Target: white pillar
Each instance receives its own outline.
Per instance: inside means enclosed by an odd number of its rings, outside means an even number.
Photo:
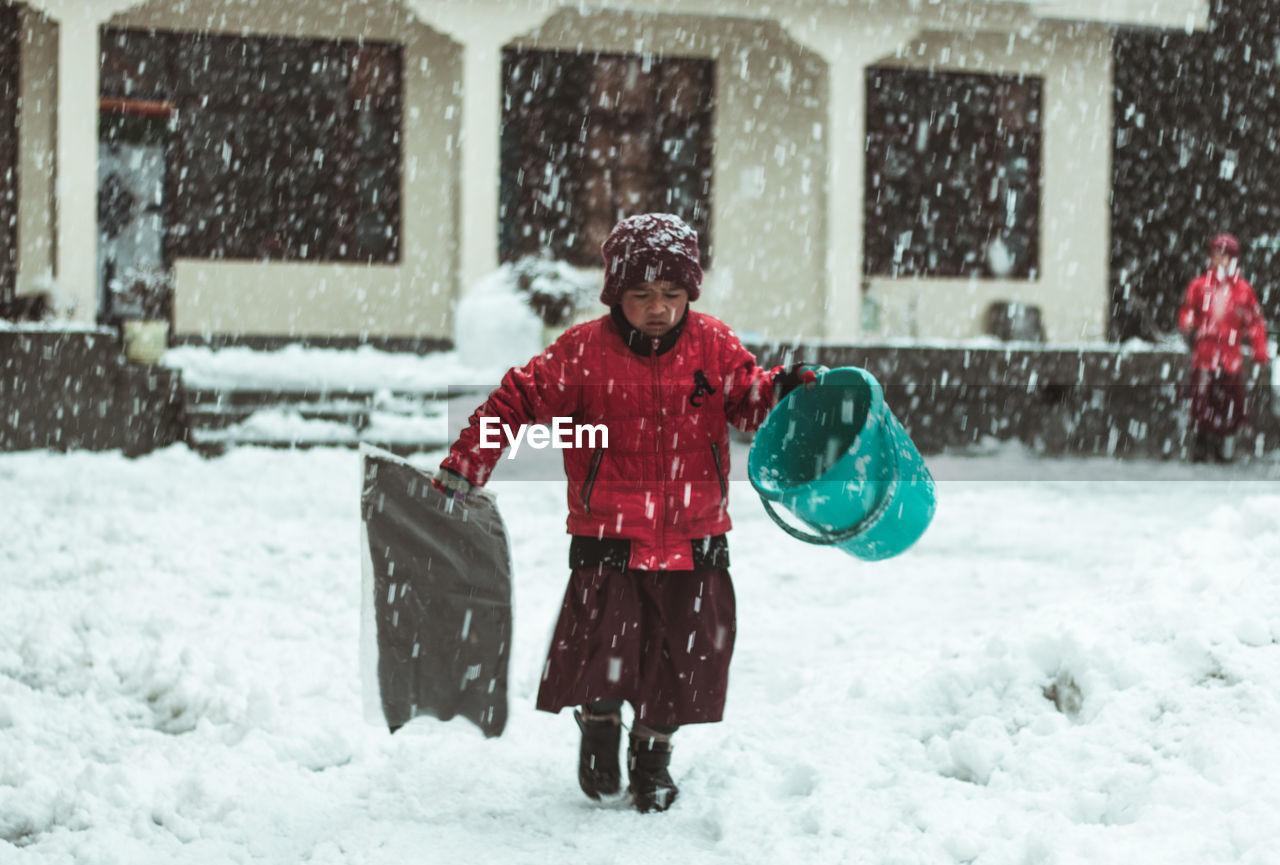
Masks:
[[[829,82],[829,162],[827,204],[829,241],[828,247],[826,311],[823,340],[841,345],[856,342],[860,336],[861,292],[865,227],[863,223],[865,151],[865,128],[864,63],[852,52],[837,51],[828,56]]]
[[[18,210],[20,244],[18,252],[18,292],[25,293],[47,289],[46,280],[54,274],[55,226],[54,184],[56,177],[55,164],[57,121],[57,58],[58,33],[56,25],[40,13],[29,9],[21,9],[23,37],[20,53],[21,84]],[[61,298],[57,304],[61,313]]]
[[[487,32],[482,34],[469,34],[463,49],[461,157],[462,191],[460,212],[461,264],[461,284],[464,292],[498,266],[501,106],[501,85],[502,45],[507,40]]]
[[[509,8],[498,14],[492,6],[474,8],[466,4],[428,0],[410,0],[410,4],[421,21],[458,42],[463,50],[461,93],[461,173],[459,219],[461,285],[464,292],[498,266],[502,59],[502,48],[519,36],[530,33],[554,12],[554,8]]]
[[[827,250],[824,310],[821,338],[831,344],[848,344],[858,341],[861,331],[860,323],[864,233],[863,218],[865,144],[865,110],[864,79],[867,60],[865,46],[846,36],[846,28],[827,26],[817,16],[804,19],[783,21],[788,34],[826,60],[828,72],[826,206]]]
[[[864,220],[866,123],[865,70],[882,57],[893,55],[896,46],[907,44],[921,29],[921,22],[913,16],[883,11],[874,14],[866,9],[855,23],[846,12],[831,9],[799,12],[781,17],[783,26],[792,37],[821,56],[828,63],[828,100],[827,273],[823,340],[831,344],[855,343],[862,337],[861,322],[865,232]]]
[[[73,305],[72,320],[88,323],[96,321],[98,310],[97,235],[97,130],[99,87],[99,22],[89,9],[68,7],[60,21],[58,42],[56,179],[57,225],[56,279],[66,302]]]

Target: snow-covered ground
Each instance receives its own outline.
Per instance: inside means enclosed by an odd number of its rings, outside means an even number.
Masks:
[[[0,863],[683,863],[1008,863],[1012,865],[1274,863],[1280,835],[1280,474],[1254,469],[1095,461],[1034,462],[1016,448],[932,460],[941,505],[930,531],[908,554],[874,565],[793,541],[770,524],[741,475],[746,451],[736,445],[731,542],[739,608],[739,635],[725,722],[678,732],[673,766],[682,794],[668,814],[646,815],[584,799],[575,782],[577,731],[572,719],[532,708],[545,649],[567,575],[563,482],[542,480],[555,453],[528,450],[500,467],[492,486],[509,524],[516,561],[510,721],[503,737],[486,741],[468,722],[419,719],[394,736],[363,718],[359,666],[358,454],[341,448],[296,452],[243,448],[209,461],[177,446],[134,461],[115,454],[0,454],[0,510],[7,539],[0,549]]]

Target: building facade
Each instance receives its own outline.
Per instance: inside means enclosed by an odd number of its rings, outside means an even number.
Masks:
[[[1108,331],[1114,40],[1117,25],[1193,30],[1207,25],[1207,0],[914,2],[910,0],[798,0],[765,6],[742,0],[664,0],[561,4],[544,0],[27,0],[0,0],[0,181],[1,294],[55,287],[62,312],[85,322],[126,315],[168,315],[178,336],[393,341],[448,338],[458,296],[505,261],[540,253],[593,269],[599,242],[617,217],[641,210],[677,211],[698,227],[704,243],[704,308],[756,339],[853,343],[882,338],[961,339],[981,335],[992,302],[1038,306],[1049,342],[1102,341]],[[148,308],[146,297],[159,291],[165,303]]]

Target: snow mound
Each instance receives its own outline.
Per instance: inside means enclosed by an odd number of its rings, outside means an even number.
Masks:
[[[519,291],[510,266],[505,266],[475,284],[460,300],[456,309],[454,337],[459,359],[465,366],[506,368],[522,365],[543,349],[543,322]]]

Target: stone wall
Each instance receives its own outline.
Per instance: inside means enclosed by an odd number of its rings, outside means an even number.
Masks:
[[[128,363],[123,356],[118,335],[110,330],[72,331],[14,330],[0,332],[0,451],[39,449],[121,450],[127,455],[138,455],[185,439],[180,375],[163,367]]]
[[[1186,453],[1185,402],[1180,396],[1186,377],[1186,356],[1180,352],[1003,347],[977,348],[873,345],[839,347],[751,346],[762,366],[804,360],[832,366],[858,366],[868,370],[884,385],[886,401],[922,452],[932,453],[969,446],[989,437],[999,440],[1019,440],[1041,453],[1153,458],[1180,458]],[[1246,365],[1253,427],[1240,436],[1236,453],[1258,456],[1280,447],[1280,420],[1274,412],[1272,390],[1256,368]]]
[[[749,346],[765,366],[798,360],[867,368],[884,385],[887,402],[923,453],[968,447],[988,439],[1021,441],[1040,453],[1179,459],[1185,452],[1185,404],[1179,393],[1186,376],[1183,352],[1000,347],[974,348],[882,345],[809,347],[788,345]],[[118,449],[133,456],[186,439],[182,382],[174,370],[125,362],[116,333],[108,330],[76,331],[0,330],[0,451],[35,449]],[[1238,454],[1258,456],[1280,449],[1280,421],[1270,386],[1248,365],[1249,409],[1255,421],[1236,446]]]

